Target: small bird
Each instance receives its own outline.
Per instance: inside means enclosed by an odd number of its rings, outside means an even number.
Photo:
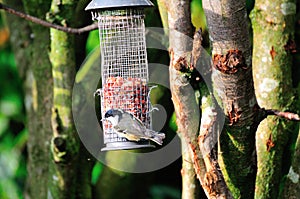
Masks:
[[[160,145],[162,145],[163,141],[162,141],[165,137],[165,133],[159,133],[150,129],[147,129],[143,123],[137,118],[132,114],[127,112],[120,109],[110,109],[106,113],[105,112],[104,119],[109,121],[112,125],[113,129],[120,137],[124,137],[128,139],[130,141],[139,141],[142,139],[150,140],[155,142]]]

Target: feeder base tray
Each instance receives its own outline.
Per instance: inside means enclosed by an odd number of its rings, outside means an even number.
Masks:
[[[102,148],[101,151],[105,151],[120,150],[128,150],[132,149],[149,148],[155,148],[155,146],[150,144],[149,142],[142,143],[130,142],[115,142],[113,143],[108,143],[107,142],[106,147]]]

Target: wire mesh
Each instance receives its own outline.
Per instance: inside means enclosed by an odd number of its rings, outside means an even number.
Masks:
[[[147,84],[148,82],[148,70],[145,35],[144,14],[143,9],[133,9],[129,8],[122,10],[112,10],[100,11],[93,15],[98,19],[98,22],[100,38],[101,58],[102,80],[102,91],[101,102],[102,118],[107,110],[114,108],[118,108],[129,112],[142,121],[147,128],[151,127],[149,108],[150,103],[148,95],[149,91]],[[120,137],[113,131],[109,121],[103,121],[104,139],[104,143],[117,142],[121,142],[128,141],[124,138]]]

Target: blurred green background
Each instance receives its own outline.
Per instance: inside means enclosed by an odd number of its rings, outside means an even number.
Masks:
[[[22,198],[22,192],[24,188],[26,176],[26,152],[27,130],[24,125],[26,120],[25,110],[23,101],[24,97],[22,86],[22,82],[17,73],[17,67],[14,60],[14,55],[9,44],[9,31],[1,17],[0,20],[0,81],[1,79],[0,88],[1,92],[0,93],[0,199],[13,199]]]

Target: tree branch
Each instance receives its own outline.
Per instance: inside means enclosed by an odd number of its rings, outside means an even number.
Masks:
[[[200,184],[195,177],[195,170],[201,183],[205,172],[205,166],[202,157],[199,162],[197,158],[200,154],[199,147],[197,147],[197,135],[199,127],[200,115],[199,108],[196,102],[194,91],[184,73],[180,71],[181,66],[185,67],[185,63],[190,59],[185,59],[184,55],[186,56],[192,49],[192,41],[190,37],[193,33],[193,29],[190,18],[190,0],[184,1],[173,0],[168,2],[168,15],[169,37],[171,60],[169,69],[170,77],[170,84],[173,102],[176,115],[176,122],[178,126],[178,133],[181,139],[182,148],[186,149],[182,153],[182,161],[191,160],[195,169],[189,169],[190,165],[183,163],[182,168],[182,198],[187,199],[198,198],[196,189],[193,190],[188,187],[195,187]],[[184,60],[184,64],[180,63]]]
[[[199,138],[195,132],[191,131],[192,121],[195,120],[197,113],[191,115],[186,113],[196,109],[191,101],[187,101],[194,97],[194,91],[186,78],[184,78],[186,82],[184,82],[182,77],[181,82],[182,85],[174,84],[176,87],[172,86],[172,97],[175,108],[180,114],[177,113],[179,131],[181,136],[182,142],[187,148],[193,162],[195,173],[201,184],[208,198],[226,198],[228,199],[233,198],[225,182],[217,161],[217,150],[210,144],[215,143],[212,139],[215,139],[214,135],[218,133],[212,131],[215,128],[210,128],[209,125],[206,125],[206,121],[212,122],[212,125],[216,125],[217,118],[215,114],[212,119],[203,108],[212,104],[202,104],[202,114],[200,134]],[[178,74],[178,76],[184,76],[184,71],[191,66],[188,60],[193,60],[196,61],[201,55],[192,58],[186,54],[182,57],[179,57],[175,62],[174,55],[171,50],[171,63],[175,64],[172,66]],[[199,32],[196,32],[194,38],[193,47],[196,47],[199,37]],[[202,50],[193,48],[193,51],[198,53]],[[177,79],[170,79],[177,82],[181,78],[177,77]],[[203,120],[203,118],[207,118],[207,116],[211,118]],[[207,131],[206,135],[204,135],[203,131]],[[186,91],[190,89],[190,93]],[[180,105],[178,101],[180,101]]]
[[[193,47],[192,54],[192,63],[196,70],[199,71],[203,79],[205,79],[205,82],[200,82],[201,102],[200,106],[202,111],[200,130],[198,138],[198,145],[200,148],[201,154],[204,160],[206,169],[204,179],[204,185],[208,190],[212,190],[213,195],[217,198],[233,198],[225,182],[225,180],[218,163],[217,144],[219,136],[220,131],[218,127],[218,123],[223,119],[217,118],[219,117],[214,97],[212,93],[211,94],[212,88],[210,64],[208,54],[203,50],[202,43],[202,31],[200,28],[194,35]]]
[[[296,121],[300,121],[300,119],[299,115],[294,113],[288,112],[283,112],[276,110],[270,109],[266,109],[268,110],[263,109],[265,112],[267,116],[272,115],[273,115],[284,118],[288,120]]]
[[[187,164],[183,164],[182,171],[187,171],[192,172],[192,175],[186,172],[182,172],[183,185],[183,189],[182,198],[198,198],[195,196],[191,196],[193,195],[190,190],[188,191],[183,191],[189,189],[186,187],[194,186],[186,183],[194,181],[192,179],[187,179],[191,176],[194,176],[195,172],[201,183],[205,172],[205,167],[204,162],[202,158],[197,157],[202,155],[200,155],[199,147],[197,147],[197,134],[199,126],[200,115],[198,106],[196,102],[194,91],[184,74],[175,69],[176,65],[180,65],[177,61],[173,62],[173,53],[171,53],[171,65],[169,70],[170,72],[170,83],[172,95],[172,99],[174,106],[176,114],[178,128],[178,132],[181,138],[182,146],[185,150],[183,150],[182,157],[183,161],[190,159],[192,160],[195,171],[183,167]],[[198,183],[200,182],[193,182],[193,184]]]
[[[97,29],[98,26],[97,23],[92,24],[81,28],[76,28],[66,27],[54,24],[43,20],[38,18],[24,13],[16,10],[8,6],[1,3],[0,4],[0,9],[1,9],[9,13],[17,16],[24,19],[32,22],[46,27],[51,28],[62,31],[67,33],[76,34],[80,34],[91,31]]]

